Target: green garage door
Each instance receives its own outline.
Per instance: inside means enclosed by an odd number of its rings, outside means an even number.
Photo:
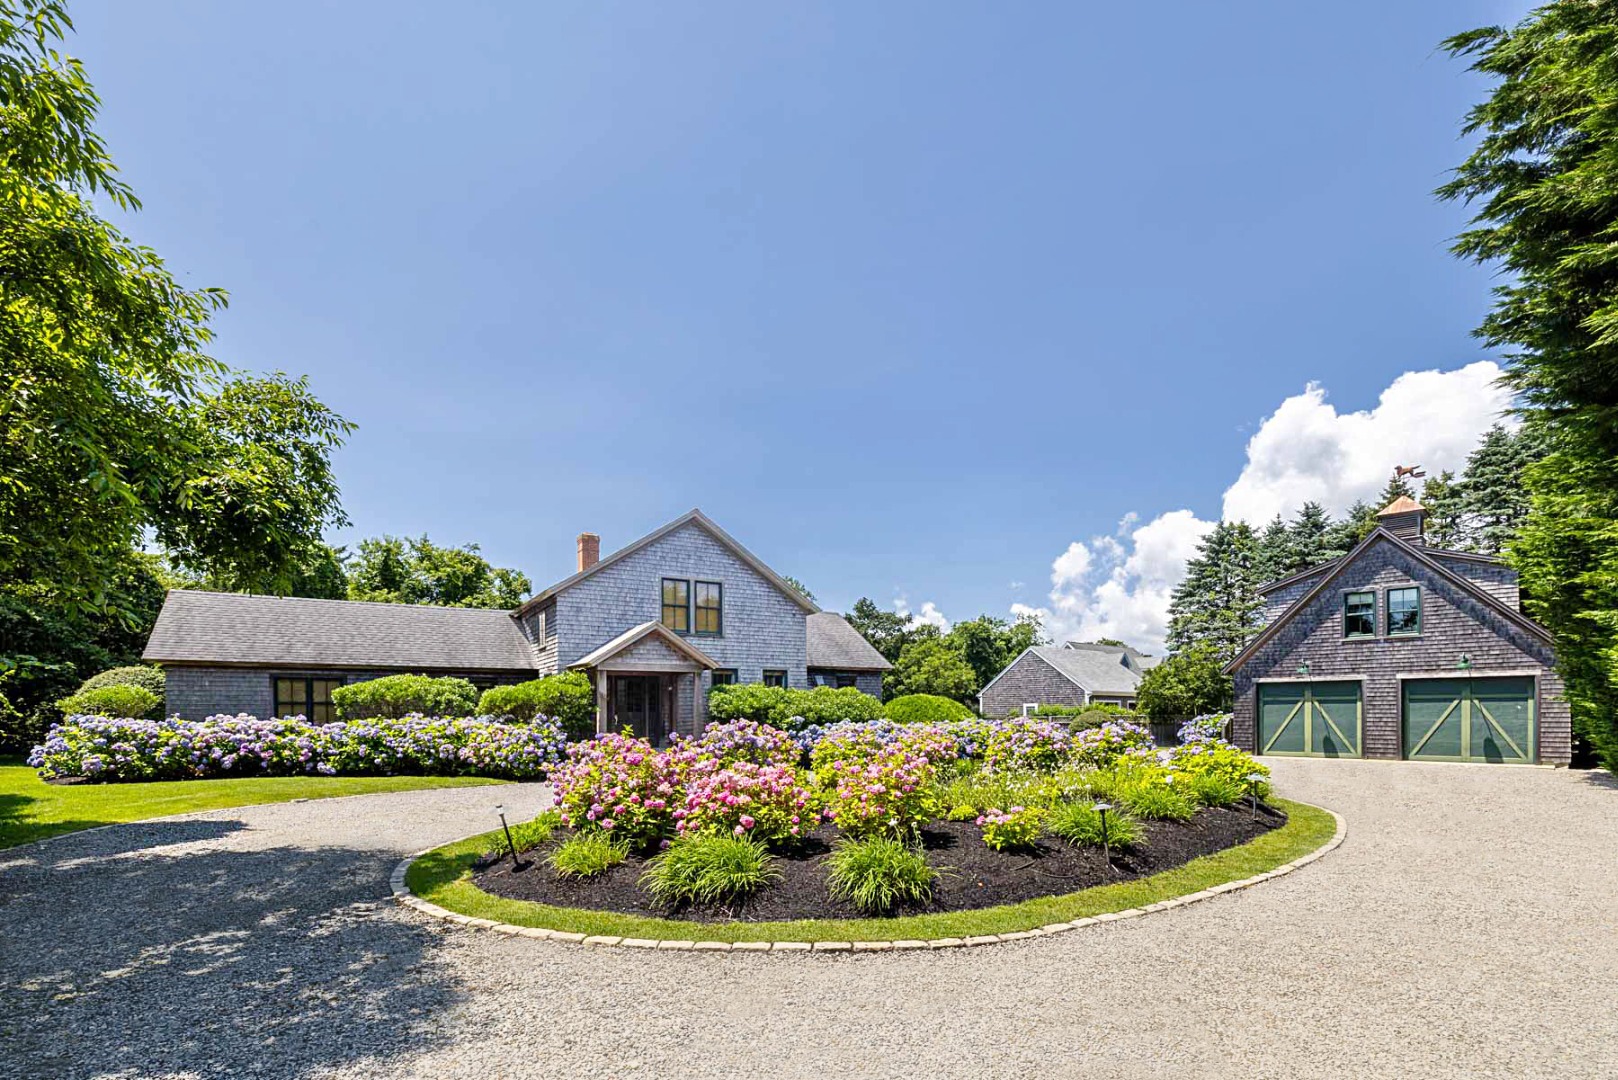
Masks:
[[[1359,757],[1361,752],[1361,687],[1358,681],[1260,684],[1258,691],[1258,749],[1261,754],[1336,757]]]
[[[1403,748],[1406,759],[1516,763],[1532,763],[1535,753],[1535,685],[1533,677],[1409,679],[1404,684]]]

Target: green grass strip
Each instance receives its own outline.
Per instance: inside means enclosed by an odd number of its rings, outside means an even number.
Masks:
[[[407,885],[418,897],[454,912],[515,925],[594,935],[663,939],[734,941],[845,941],[947,938],[1018,932],[1049,924],[1140,907],[1263,873],[1319,848],[1333,836],[1336,822],[1330,813],[1308,804],[1274,800],[1290,817],[1286,824],[1243,845],[1198,858],[1178,868],[1141,879],[991,908],[885,919],[811,920],[702,924],[553,906],[493,896],[471,883],[470,864],[492,843],[492,832],[436,849],[416,860],[407,874]]]
[[[162,816],[292,800],[491,784],[503,782],[471,777],[286,777],[59,785],[46,784],[26,764],[0,764],[0,849],[83,829]]]

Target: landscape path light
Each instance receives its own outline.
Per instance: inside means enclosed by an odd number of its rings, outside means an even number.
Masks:
[[[1111,804],[1101,801],[1094,804],[1093,809],[1097,811],[1100,817],[1101,836],[1103,845],[1104,861],[1108,868],[1111,869],[1110,858],[1110,842],[1106,815],[1112,808]]]
[[[1249,790],[1252,808],[1252,817],[1256,820],[1258,813],[1258,794],[1259,786],[1265,779],[1264,774],[1250,773],[1246,778],[1249,784]]]
[[[518,855],[506,818],[503,804],[496,804],[494,809],[500,820],[515,868],[521,868],[525,865]]]

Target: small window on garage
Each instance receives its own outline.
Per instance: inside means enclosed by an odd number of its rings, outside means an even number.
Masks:
[[[1376,630],[1375,608],[1376,604],[1376,594],[1371,591],[1354,591],[1345,594],[1344,607],[1344,636],[1350,638],[1375,636]]]
[[[1387,591],[1387,634],[1392,635],[1417,635],[1421,630],[1420,591],[1418,587],[1393,588]]]

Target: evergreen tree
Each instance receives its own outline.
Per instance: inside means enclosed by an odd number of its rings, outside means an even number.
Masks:
[[[1460,502],[1470,550],[1492,555],[1502,552],[1516,535],[1529,512],[1530,498],[1524,482],[1524,469],[1541,455],[1534,437],[1514,434],[1496,425],[1492,428],[1469,457],[1460,487]]]
[[[1392,475],[1377,499],[1373,509],[1378,512],[1400,498],[1415,498],[1415,491],[1408,478],[1396,472]]]
[[[1168,648],[1175,655],[1200,644],[1208,645],[1223,662],[1233,658],[1260,623],[1261,601],[1256,590],[1257,536],[1246,522],[1221,522],[1200,542],[1197,556],[1187,564],[1187,576],[1173,592],[1169,608]]]
[[[1349,509],[1345,517],[1332,523],[1323,536],[1324,559],[1335,559],[1344,556],[1377,527],[1377,511],[1381,508],[1371,506],[1362,501],[1356,501]]]
[[[1293,558],[1292,536],[1289,528],[1279,513],[1258,537],[1255,558],[1255,579],[1261,583],[1278,579],[1292,572]]]
[[[1450,470],[1445,470],[1434,476],[1427,478],[1423,486],[1420,501],[1426,510],[1426,542],[1435,547],[1457,550],[1469,550],[1463,524],[1461,497],[1461,487]]]
[[[1329,539],[1333,525],[1331,517],[1319,502],[1309,501],[1304,504],[1289,528],[1290,556],[1290,573],[1329,561],[1338,556],[1333,553]]]

